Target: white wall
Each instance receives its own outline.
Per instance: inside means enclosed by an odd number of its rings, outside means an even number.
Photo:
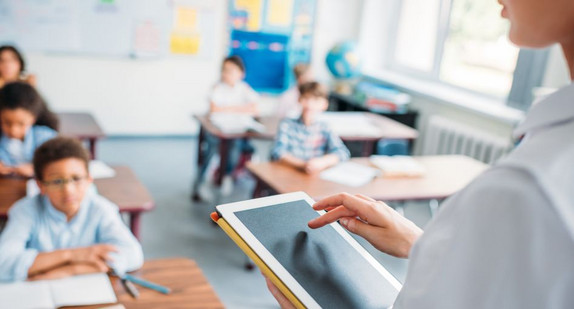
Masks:
[[[336,43],[347,40],[358,40],[359,36],[360,22],[363,4],[363,0],[317,0],[317,10],[315,22],[315,33],[313,45],[312,62],[312,69],[317,79],[323,81],[329,81],[332,77],[325,64],[325,59],[328,52]]]
[[[126,58],[109,58],[31,53],[26,55],[29,65],[29,70],[38,76],[39,88],[55,111],[89,111],[96,117],[106,133],[111,135],[150,134],[189,134],[195,132],[197,126],[190,120],[192,113],[205,111],[207,107],[206,100],[208,90],[217,79],[221,59],[224,55],[225,35],[225,21],[227,1],[217,0],[215,4],[217,24],[215,31],[218,35],[212,57],[205,59],[195,57],[171,56],[155,60],[133,60]]]
[[[227,0],[213,0],[216,11],[216,48],[209,59],[180,56],[170,56],[155,60],[139,60],[33,53],[26,53],[29,71],[38,75],[39,89],[56,111],[89,111],[94,115],[108,135],[162,135],[195,134],[198,126],[191,120],[191,114],[207,111],[207,95],[210,88],[219,77],[220,62],[226,51],[227,34],[226,29]],[[312,57],[314,70],[319,79],[326,80],[331,78],[324,64],[325,54],[336,43],[342,40],[357,38],[362,1],[338,0],[318,0],[314,46]],[[265,96],[262,101],[262,110],[270,112],[276,100]]]

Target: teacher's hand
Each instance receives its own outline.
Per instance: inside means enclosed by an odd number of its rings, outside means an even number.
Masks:
[[[422,235],[423,231],[411,221],[402,216],[393,209],[384,203],[362,195],[351,195],[347,193],[341,193],[321,200],[314,204],[313,208],[316,210],[327,210],[328,212],[308,223],[310,228],[319,228],[334,222],[339,221],[345,229],[364,238],[379,250],[386,253],[397,257],[408,258],[409,253],[412,246],[418,238]]]
[[[294,309],[296,308],[279,289],[273,284],[269,278],[265,277],[266,283],[269,290],[273,296],[275,298],[282,309]]]

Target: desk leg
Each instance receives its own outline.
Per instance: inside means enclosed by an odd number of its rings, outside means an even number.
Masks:
[[[256,185],[253,194],[252,198],[257,198],[261,197],[265,186],[261,180],[257,179]]]
[[[89,150],[91,155],[91,159],[94,160],[96,157],[96,140],[95,138],[91,138],[88,140],[89,146]]]
[[[199,184],[201,180],[202,173],[200,172],[204,163],[205,159],[205,152],[203,148],[205,139],[205,132],[202,125],[200,125],[198,138],[197,151],[197,175],[192,186],[192,201],[196,202],[200,202],[201,198],[198,192]]]
[[[377,142],[378,141],[367,141],[363,142],[362,156],[364,157],[368,157],[372,155],[374,152],[374,147]]]
[[[205,138],[205,134],[204,130],[202,126],[200,126],[198,140],[198,148],[197,157],[197,166],[200,167],[201,167],[204,162],[204,155],[203,146]]]
[[[400,215],[404,217],[405,215],[404,206],[405,208],[405,202],[403,201],[400,201],[393,203],[394,208]]]
[[[141,216],[141,212],[134,212],[130,213],[130,229],[138,241],[140,240],[140,226]]]
[[[222,183],[222,181],[226,173],[226,169],[227,163],[229,159],[229,154],[231,142],[233,140],[225,139],[220,139],[219,148],[220,162],[219,167],[220,171],[217,175],[215,182],[216,186],[220,187]]]
[[[437,199],[433,199],[429,201],[429,209],[431,217],[431,218],[435,216],[439,209],[439,200]]]

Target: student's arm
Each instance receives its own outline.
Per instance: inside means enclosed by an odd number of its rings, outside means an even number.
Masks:
[[[286,164],[301,170],[305,170],[307,162],[292,155],[288,153],[282,154],[278,161]]]
[[[339,161],[347,161],[350,157],[350,153],[348,149],[342,141],[338,135],[337,135],[329,129],[324,133],[327,138],[326,153],[336,155],[339,159]]]
[[[14,173],[14,168],[10,166],[3,164],[5,163],[0,162],[0,175],[9,175]]]
[[[14,170],[10,163],[11,159],[9,154],[3,146],[4,145],[3,140],[3,138],[0,138],[0,149],[0,175],[9,175],[14,173]]]
[[[281,121],[278,128],[273,148],[271,152],[271,156],[272,160],[277,161],[283,162],[289,165],[293,166],[297,168],[303,169],[305,165],[305,161],[295,157],[290,153],[290,149],[289,145],[291,141],[292,137],[290,137],[290,120],[284,119],[286,120]]]
[[[252,111],[252,115],[257,116],[259,112],[258,107],[258,102],[260,102],[260,97],[258,93],[252,88],[248,85],[247,84],[247,89],[246,102],[248,102],[248,108]]]
[[[317,158],[313,158],[308,161],[304,166],[305,171],[310,174],[319,172],[328,168],[335,165],[340,162],[340,157],[336,154],[328,154]]]
[[[111,253],[118,250],[113,246],[105,244],[99,244],[82,248],[55,250],[56,251],[38,253],[34,262],[28,271],[28,277],[33,277],[39,274],[56,270],[64,266],[68,266],[77,264],[88,265],[92,268],[97,270],[100,272],[107,272],[108,268],[106,262],[112,262]],[[62,273],[61,269],[58,273]]]
[[[29,163],[27,164],[23,164],[16,166],[13,168],[12,169],[13,173],[14,173],[21,176],[28,177],[33,177],[34,175],[33,165]]]
[[[143,264],[143,252],[140,244],[122,220],[116,206],[102,197],[98,197],[97,201],[98,205],[103,211],[102,220],[98,228],[99,242],[105,244],[112,245],[118,250],[110,256],[114,259],[109,264],[118,274],[139,269]]]
[[[0,281],[22,281],[27,279],[29,270],[39,252],[35,249],[27,248],[27,244],[34,232],[37,218],[37,213],[36,205],[31,204],[31,200],[27,199],[16,203],[9,211],[9,218],[6,226],[0,235]]]
[[[72,264],[67,264],[29,277],[28,280],[32,281],[39,280],[58,279],[67,277],[72,276],[85,274],[106,272],[110,269],[107,268],[103,270],[97,267],[92,264],[80,263],[74,263]]]

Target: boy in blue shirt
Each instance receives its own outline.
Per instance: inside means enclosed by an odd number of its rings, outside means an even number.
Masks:
[[[122,221],[117,206],[89,189],[93,181],[88,172],[89,155],[79,141],[70,138],[58,137],[45,143],[35,151],[33,165],[36,177],[41,194],[31,197],[27,197],[15,203],[9,212],[9,219],[4,230],[0,235],[0,281],[10,281],[51,279],[87,273],[106,272],[112,269],[119,274],[138,269],[143,264],[143,255],[141,246]]]
[[[300,95],[299,100],[302,109],[301,116],[296,119],[285,118],[279,125],[278,132],[272,154],[272,159],[280,161],[309,173],[317,173],[340,162],[346,160],[350,157],[350,153],[339,137],[331,131],[327,124],[317,120],[317,116],[327,109],[328,105],[326,89],[320,84],[316,82],[308,82],[299,86]]]

